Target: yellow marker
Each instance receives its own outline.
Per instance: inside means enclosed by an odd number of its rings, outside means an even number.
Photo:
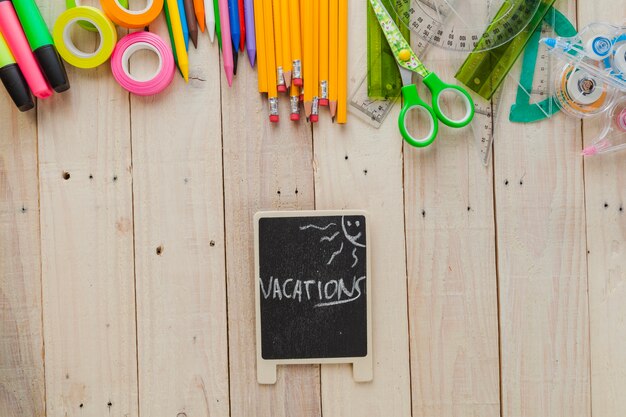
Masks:
[[[282,41],[283,63],[282,63],[284,74],[284,78],[287,89],[289,89],[291,84],[292,74],[291,38],[290,29],[289,0],[281,0],[281,21]]]
[[[281,0],[271,0],[273,8],[273,22],[275,42],[274,41],[277,76],[278,92],[287,92],[287,89],[284,77],[283,58],[283,47],[282,36],[283,38],[281,19]]]
[[[311,116],[312,110],[313,94],[314,90],[311,83],[313,78],[313,23],[311,18],[303,18],[302,20],[303,58],[303,73],[305,86],[304,87],[304,106],[307,119]],[[317,0],[301,0],[302,10],[301,16],[304,17],[313,15],[313,2]]]
[[[189,67],[188,56],[185,44],[177,0],[166,0],[170,17],[176,53],[178,66],[186,82],[189,80]]]
[[[289,0],[290,23],[291,47],[292,69],[292,83],[298,86],[302,86],[302,54],[300,20],[300,0]]]
[[[339,27],[338,48],[338,95],[337,118],[337,122],[343,124],[347,122],[347,83],[348,45],[348,0],[338,0],[339,6],[338,23]]]
[[[329,107],[331,116],[334,120],[337,110],[337,95],[338,69],[338,29],[338,5],[337,1],[330,1],[329,20],[329,70],[328,89]]]
[[[320,0],[319,3],[319,104],[322,106],[328,106],[329,104],[328,86],[329,78],[329,0]],[[333,0],[334,3],[337,0]]]
[[[312,66],[312,75],[311,82],[306,85],[305,91],[309,88],[313,89],[312,95],[313,93],[312,113],[310,119],[313,122],[317,122],[319,118],[319,43],[319,25],[320,21],[319,8],[319,0],[313,0],[313,11],[312,15],[313,19],[313,43]]]
[[[274,27],[272,5],[272,0],[263,0],[263,21],[265,36],[266,66],[268,97],[270,112],[270,122],[279,122],[278,107],[278,99],[277,82],[276,73],[277,75],[276,65],[274,45],[275,41],[274,36]]]
[[[255,25],[256,45],[257,48],[258,86],[259,93],[267,93],[268,89],[265,43],[265,26],[263,23],[264,0],[254,0],[254,18],[255,22],[259,22]]]

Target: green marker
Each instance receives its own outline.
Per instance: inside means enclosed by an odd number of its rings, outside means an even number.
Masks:
[[[15,9],[31,48],[41,68],[43,73],[52,87],[57,92],[67,91],[70,87],[67,75],[62,61],[54,45],[52,37],[46,24],[34,0],[13,0],[13,5]]]
[[[26,111],[34,108],[34,103],[27,83],[8,46],[1,33],[0,35],[0,79],[14,102],[20,111]]]
[[[216,33],[218,40],[218,46],[221,51],[222,43],[222,38],[221,27],[219,9],[218,0],[214,0],[213,3],[214,3],[215,23],[216,29]]]

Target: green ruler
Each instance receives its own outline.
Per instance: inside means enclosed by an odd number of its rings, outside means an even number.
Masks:
[[[400,74],[395,59],[393,55],[371,6],[367,0],[362,0],[368,2],[367,15],[367,30],[368,48],[367,63],[368,73],[367,77],[368,97],[375,99],[386,99],[392,97],[399,97],[402,85]],[[410,39],[410,32],[408,28],[400,24],[399,18],[397,16],[395,20],[406,40]],[[392,10],[390,0],[381,0],[387,10]]]
[[[512,3],[516,10],[513,16],[523,16],[534,13],[525,28],[509,41],[495,48],[487,50],[480,42],[489,42],[488,38],[481,39],[475,51],[469,55],[456,74],[457,79],[485,99],[489,100],[505,78],[513,65],[534,33],[555,0],[542,0],[538,8],[529,7],[525,2]],[[508,22],[499,18],[497,13],[493,23],[487,28],[486,33],[496,33],[504,30]],[[506,2],[501,7],[500,11],[510,11],[511,5]]]

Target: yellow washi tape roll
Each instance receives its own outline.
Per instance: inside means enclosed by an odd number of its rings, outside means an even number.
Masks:
[[[106,62],[113,52],[117,39],[117,33],[114,25],[103,12],[96,8],[85,6],[80,6],[66,10],[60,15],[55,23],[53,31],[53,39],[59,53],[65,61],[74,66],[80,68],[94,68]],[[71,27],[77,22],[85,22],[89,23],[95,27],[100,37],[100,43],[98,49],[92,53],[87,53],[79,50],[74,44],[71,38]]]
[[[156,19],[162,11],[164,3],[164,0],[147,0],[147,4],[145,9],[136,11],[132,11],[125,8],[120,2],[120,0],[100,0],[100,3],[104,11],[111,20],[118,25],[127,28],[134,29],[138,29],[146,27]]]

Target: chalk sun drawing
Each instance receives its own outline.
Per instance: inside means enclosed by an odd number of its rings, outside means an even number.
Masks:
[[[319,231],[328,231],[329,235],[322,236],[319,241],[333,243],[337,237],[340,236],[338,247],[331,255],[327,262],[327,265],[332,265],[333,261],[341,254],[346,247],[352,247],[351,255],[354,260],[351,266],[353,268],[357,266],[359,262],[359,258],[357,254],[357,248],[366,248],[366,245],[360,241],[363,236],[364,226],[359,219],[349,219],[342,215],[340,227],[334,221],[323,226],[313,224],[309,224],[304,226],[300,226],[301,231],[312,229]],[[336,231],[337,227],[341,229]]]

